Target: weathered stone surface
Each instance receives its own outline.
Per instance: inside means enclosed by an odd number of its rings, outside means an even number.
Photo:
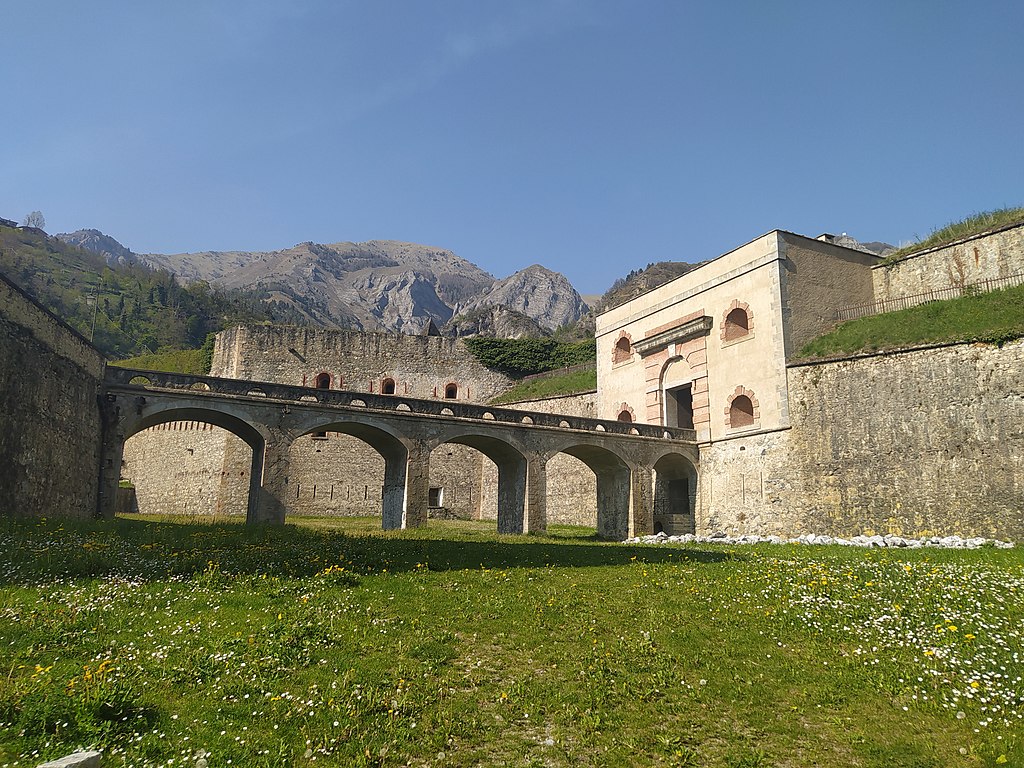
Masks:
[[[37,767],[39,768],[100,768],[101,753],[97,751],[85,751],[74,753],[63,758],[47,762]]]
[[[0,436],[0,515],[87,517],[96,512],[98,485],[98,469],[101,446],[101,423],[97,400],[104,364],[103,355],[0,275]]]
[[[1018,224],[995,232],[985,233],[942,247],[924,250],[907,256],[892,264],[875,267],[872,271],[874,290],[874,301],[882,301],[916,295],[955,286],[963,286],[986,280],[1004,278],[1024,272],[1024,224]]]
[[[831,536],[891,534],[906,538],[959,535],[1024,540],[1024,341],[1004,345],[962,344],[788,368],[791,429],[722,441],[702,448],[698,531],[787,535],[812,531]]]

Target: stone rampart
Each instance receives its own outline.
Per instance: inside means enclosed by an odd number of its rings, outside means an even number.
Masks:
[[[875,302],[889,301],[953,287],[961,287],[988,280],[996,280],[1024,273],[1024,224],[1018,224],[995,231],[981,234],[945,246],[923,250],[909,255],[893,263],[874,267],[872,273]]]
[[[35,302],[17,286],[0,275],[0,389],[0,412],[2,419],[0,437],[0,515],[88,517],[96,513],[102,428],[97,399],[105,365],[104,357],[83,338]]]
[[[871,533],[921,536],[954,534],[1024,540],[1024,340],[1004,345],[959,344],[788,367],[791,428],[720,441],[701,448],[697,532],[730,532],[787,535],[810,532],[846,536]]]

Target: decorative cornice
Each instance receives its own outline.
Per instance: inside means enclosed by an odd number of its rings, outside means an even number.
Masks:
[[[711,316],[703,316],[661,332],[650,337],[635,341],[632,347],[642,356],[646,356],[665,348],[670,344],[681,342],[707,334],[712,327],[713,322]]]

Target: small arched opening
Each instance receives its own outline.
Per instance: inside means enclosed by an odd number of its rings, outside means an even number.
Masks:
[[[396,383],[394,379],[389,377],[382,380],[381,385],[381,393],[385,395],[394,395],[396,392]]]
[[[331,375],[326,372],[320,372],[315,378],[314,383],[314,387],[318,389],[330,389],[331,385]]]
[[[458,385],[455,383],[450,383],[445,386],[444,393],[444,399],[457,399],[458,395]]]
[[[664,532],[670,535],[695,534],[696,470],[686,458],[678,454],[668,454],[657,461],[654,466],[654,494],[653,529],[655,533]]]

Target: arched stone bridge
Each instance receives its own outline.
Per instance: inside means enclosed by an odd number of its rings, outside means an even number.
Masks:
[[[101,470],[101,510],[112,517],[125,440],[144,429],[171,421],[200,421],[224,428],[246,442],[252,450],[247,523],[283,523],[289,482],[289,448],[296,437],[327,430],[355,436],[379,453],[385,461],[382,515],[385,530],[424,525],[428,509],[430,452],[439,445],[450,442],[476,448],[498,466],[498,532],[511,533],[543,531],[546,527],[547,461],[562,452],[582,460],[597,476],[597,534],[613,540],[653,530],[655,496],[666,497],[672,480],[687,489],[675,512],[692,516],[696,489],[698,453],[693,430],[516,410],[444,400],[428,400],[203,376],[194,376],[108,367],[101,399],[104,413],[104,453]]]

